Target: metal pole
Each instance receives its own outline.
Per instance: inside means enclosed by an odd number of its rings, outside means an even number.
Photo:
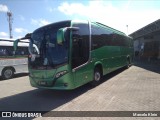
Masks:
[[[9,23],[9,30],[10,38],[13,38],[12,33],[12,20],[13,22],[12,14],[9,10],[7,13],[8,18],[7,19]]]
[[[126,25],[127,29],[127,36],[128,34],[128,25]]]

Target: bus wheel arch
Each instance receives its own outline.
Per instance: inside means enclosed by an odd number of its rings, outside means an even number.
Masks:
[[[103,68],[101,63],[96,63],[98,64],[95,64],[94,70],[97,69],[99,69],[101,73],[102,77],[103,75]]]
[[[1,75],[2,73],[2,78],[5,79],[9,79],[13,77],[15,70],[14,68],[9,66],[10,67],[7,67],[3,68],[2,72]]]
[[[91,82],[92,87],[93,86],[97,86],[100,82],[102,78],[103,74],[102,64],[96,64],[94,68],[93,75],[93,80]]]

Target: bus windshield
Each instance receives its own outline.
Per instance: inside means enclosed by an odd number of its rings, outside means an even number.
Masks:
[[[32,33],[31,40],[30,40],[32,45],[30,45],[29,49],[32,49],[33,52],[34,53],[37,51],[33,51],[34,50],[36,50],[32,47],[35,45],[38,49],[39,51],[39,55],[33,59],[32,58],[32,54],[29,58],[29,66],[33,69],[53,69],[58,66],[64,64],[68,62],[68,58],[69,40],[69,31],[65,36],[65,40],[63,44],[64,45],[58,45],[56,41],[57,32],[60,28],[69,27],[70,25],[70,21],[64,21],[66,22],[61,22],[52,24],[48,26],[43,27],[39,29]]]

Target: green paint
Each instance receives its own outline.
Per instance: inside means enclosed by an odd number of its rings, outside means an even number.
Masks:
[[[73,89],[74,89],[87,83],[93,80],[93,73],[96,65],[101,65],[102,67],[103,75],[104,75],[124,66],[127,65],[127,57],[129,57],[132,61],[133,53],[133,46],[128,47],[124,46],[104,46],[94,50],[90,51],[90,59],[87,64],[77,69],[72,69],[71,64],[72,66],[72,31],[70,32],[69,53],[69,59],[67,64],[53,69],[47,70],[41,70],[33,69],[29,68],[30,76],[30,82],[33,87],[48,89],[68,90]],[[64,28],[59,30],[57,33],[57,43],[60,44],[64,39]],[[106,26],[96,23],[94,23],[94,25],[103,27],[104,28],[117,34],[121,35],[126,36],[125,34],[121,32]],[[55,77],[57,73],[61,72],[62,71],[67,71],[67,73],[57,79]],[[132,40],[128,40],[126,44],[132,44]],[[43,82],[47,84],[45,85],[41,85],[38,83]],[[71,27],[73,27],[73,24],[78,22],[71,22]]]

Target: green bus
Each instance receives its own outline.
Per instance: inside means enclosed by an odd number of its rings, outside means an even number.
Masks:
[[[104,75],[125,66],[129,67],[132,63],[133,51],[133,43],[132,39],[124,34],[124,33],[102,24],[97,22],[84,21],[66,20],[68,21],[63,21],[50,24],[43,27],[39,28],[32,33],[26,35],[24,38],[16,40],[14,43],[14,48],[16,51],[16,47],[19,41],[23,39],[30,39],[29,52],[30,54],[28,60],[28,65],[30,82],[33,87],[49,89],[67,90],[76,88],[90,82],[91,84],[95,86],[99,84],[102,77]],[[34,50],[34,46],[36,46]]]

